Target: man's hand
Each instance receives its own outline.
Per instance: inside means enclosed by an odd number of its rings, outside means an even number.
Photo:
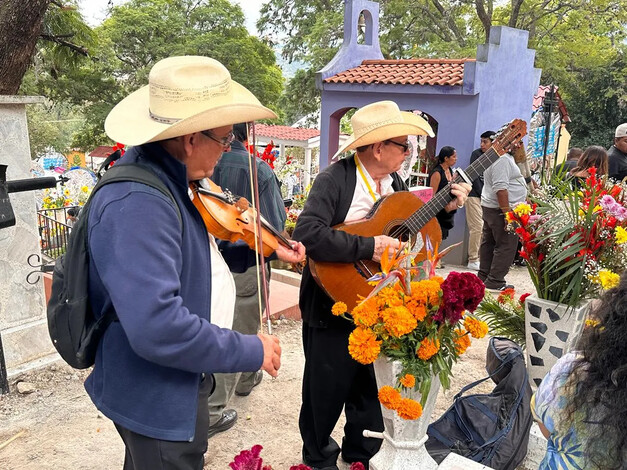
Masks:
[[[374,237],[375,242],[374,251],[372,258],[373,261],[379,262],[387,246],[390,246],[390,250],[397,251],[405,243],[402,243],[397,239],[384,235],[379,235]]]
[[[291,249],[279,244],[276,250],[276,254],[279,259],[285,262],[293,263],[297,263],[301,262],[305,259],[306,255],[304,245],[300,242],[292,241],[289,242],[293,245]]]
[[[260,370],[263,370],[273,377],[277,377],[281,362],[280,355],[281,357],[281,348],[279,342],[279,338],[275,336],[259,333],[257,335],[262,342],[264,354],[264,359]]]
[[[456,198],[454,202],[456,203],[456,208],[462,208],[465,203],[469,193],[472,189],[470,185],[466,183],[453,183],[451,186],[451,191],[452,195]]]

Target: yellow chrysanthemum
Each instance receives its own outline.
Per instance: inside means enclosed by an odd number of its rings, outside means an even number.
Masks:
[[[532,209],[530,205],[526,203],[519,203],[513,210],[514,213],[518,216],[526,215],[530,215],[532,211]]]
[[[409,333],[415,329],[417,325],[417,320],[407,308],[407,307],[401,305],[397,307],[391,307],[384,310],[383,309],[382,316],[386,330],[393,336],[397,338]]]
[[[454,341],[456,349],[457,355],[461,355],[465,353],[467,349],[471,344],[470,336],[464,330],[460,329],[456,329],[455,332]]]
[[[438,352],[440,348],[440,344],[439,340],[432,341],[430,338],[426,338],[421,341],[421,345],[419,347],[417,351],[417,355],[420,359],[425,361],[429,359],[433,356]]]
[[[399,379],[401,385],[407,388],[412,388],[416,385],[415,384],[416,381],[414,376],[410,374],[405,374],[404,376]]]
[[[616,243],[619,244],[623,244],[627,242],[627,231],[623,227],[617,226],[615,229],[615,233]]]
[[[343,315],[347,310],[347,305],[343,302],[336,302],[333,306],[331,311],[333,315],[338,316]]]
[[[399,405],[402,399],[399,391],[392,387],[387,385],[380,388],[378,394],[378,398],[380,402],[384,407],[388,409],[395,410]]]
[[[350,335],[348,347],[351,357],[362,364],[370,364],[376,360],[380,352],[381,341],[378,341],[376,335],[369,329],[357,327]]]
[[[604,290],[607,290],[618,286],[620,279],[619,275],[609,270],[600,270],[598,274],[595,279],[595,283],[596,282],[601,285]]]
[[[421,416],[423,411],[422,407],[420,403],[414,400],[407,398],[402,398],[396,409],[397,414],[403,419],[408,420],[413,420],[417,419]]]
[[[488,332],[488,327],[486,323],[475,318],[471,316],[466,316],[464,320],[464,326],[469,333],[475,338],[483,338]]]
[[[372,297],[365,301],[364,301],[355,307],[351,313],[354,322],[356,326],[370,327],[377,323],[379,319],[379,310],[376,297]]]

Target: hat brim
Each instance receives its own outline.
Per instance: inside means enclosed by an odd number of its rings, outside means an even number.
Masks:
[[[159,122],[150,116],[149,101],[149,85],[145,86],[132,93],[117,104],[108,115],[105,121],[105,132],[113,140],[129,146],[162,140],[229,125],[263,119],[273,119],[278,116],[271,110],[263,106],[253,94],[237,82],[231,80],[231,92],[211,102],[211,107],[199,113],[184,118],[172,124]]]
[[[358,137],[352,134],[348,138],[333,156],[331,160],[335,160],[340,155],[348,150],[354,149],[358,147],[384,141],[396,137],[407,135],[426,135],[433,137],[434,133],[428,122],[423,118],[411,112],[401,112],[402,122],[390,123],[374,129]]]

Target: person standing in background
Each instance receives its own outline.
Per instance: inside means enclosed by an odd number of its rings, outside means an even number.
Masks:
[[[471,190],[466,203],[466,220],[469,233],[468,252],[468,268],[478,271],[480,266],[479,259],[479,249],[483,227],[483,223],[481,203],[481,193],[484,185],[483,176],[482,174],[473,181]],[[471,153],[470,160],[471,165],[475,161],[482,155],[492,146],[492,142],[496,135],[494,131],[488,130],[480,135],[480,147]]]
[[[618,126],[615,131],[614,145],[611,146],[608,150],[609,177],[621,182],[627,175],[627,123],[623,123]]]
[[[457,154],[455,148],[448,146],[443,146],[438,155],[438,164],[431,172],[429,178],[429,184],[431,187],[434,195],[439,191],[446,187],[453,179],[453,175],[452,168],[455,164],[457,160]],[[440,226],[442,234],[442,240],[446,239],[450,230],[454,225],[454,216],[458,208],[462,208],[453,200],[443,208],[436,216]]]

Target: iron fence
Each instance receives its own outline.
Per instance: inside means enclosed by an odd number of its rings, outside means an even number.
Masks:
[[[38,211],[38,222],[41,250],[43,255],[53,260],[65,253],[68,239],[73,223],[73,217],[67,213],[70,208],[60,208],[58,209],[47,209]]]

